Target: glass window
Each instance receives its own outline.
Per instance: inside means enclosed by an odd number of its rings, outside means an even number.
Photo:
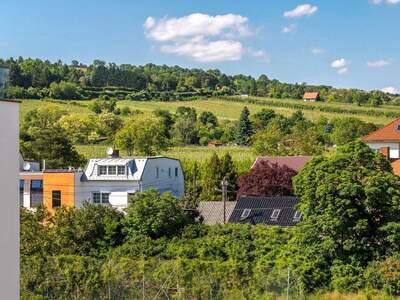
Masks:
[[[97,192],[94,192],[93,195],[93,203],[101,203],[101,193]]]
[[[156,178],[159,178],[159,167],[156,167]]]
[[[249,217],[250,213],[251,213],[251,209],[244,209],[243,211],[240,219],[243,220]]]
[[[116,166],[108,166],[108,175],[116,175]]]
[[[54,208],[61,207],[61,191],[57,190],[53,190],[52,193],[52,207]]]
[[[107,173],[107,166],[99,166],[99,175],[106,175]]]
[[[43,181],[41,180],[32,180],[31,183],[31,191],[42,191],[43,189]]]
[[[168,169],[168,176],[171,177],[172,175],[172,171],[170,166]]]
[[[118,166],[118,175],[125,175],[125,166]]]
[[[274,209],[271,216],[271,220],[276,221],[278,218],[281,211],[280,209]]]
[[[20,180],[20,191],[23,192],[24,190],[24,180]]]
[[[302,215],[300,211],[296,211],[294,216],[293,219],[293,220],[298,222],[299,221],[300,221]]]
[[[178,177],[178,168],[176,166],[175,171],[175,177]]]
[[[101,196],[102,196],[101,199],[101,203],[105,204],[109,204],[109,195],[111,194],[107,193],[102,193]]]

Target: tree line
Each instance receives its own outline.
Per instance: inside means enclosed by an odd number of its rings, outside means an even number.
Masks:
[[[338,89],[331,86],[283,83],[278,80],[269,78],[264,74],[256,78],[240,74],[231,76],[227,75],[216,69],[207,70],[182,68],[178,66],[172,66],[148,64],[141,66],[126,64],[119,65],[95,59],[91,65],[85,65],[75,60],[68,64],[64,63],[60,60],[56,62],[45,60],[18,57],[18,59],[10,58],[0,60],[0,64],[7,64],[10,68],[10,86],[7,90],[9,97],[25,99],[36,99],[49,98],[73,100],[91,99],[106,95],[113,97],[117,99],[174,101],[190,97],[207,96],[238,95],[246,95],[266,97],[281,99],[301,99],[306,91],[319,92],[322,100],[329,101],[374,105],[380,105],[385,103],[400,104],[400,98],[378,91],[367,92],[355,89]]]

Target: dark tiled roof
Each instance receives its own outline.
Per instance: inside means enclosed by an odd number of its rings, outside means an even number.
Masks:
[[[299,201],[299,199],[295,197],[252,197],[242,196],[237,202],[229,221],[232,223],[242,223],[261,224],[283,226],[295,226],[298,222],[293,219],[296,212],[295,208]],[[275,209],[281,210],[279,216],[275,221],[271,219],[272,214]],[[242,220],[242,215],[245,209],[250,209],[251,211],[248,217]]]
[[[203,224],[210,225],[224,224],[223,223],[223,202],[221,201],[203,201],[205,202],[200,202],[198,210],[200,214],[203,218]],[[227,223],[231,215],[236,204],[236,201],[227,201],[226,204],[226,221]]]
[[[283,166],[285,165],[290,168],[298,172],[302,170],[306,163],[312,159],[312,156],[278,156],[276,157],[258,157],[252,167],[252,168],[256,167],[257,163],[261,161],[267,161],[272,164],[278,164],[279,166]]]

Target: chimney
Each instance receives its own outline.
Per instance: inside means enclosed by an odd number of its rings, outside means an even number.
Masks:
[[[390,159],[390,147],[381,147],[379,151],[381,154],[385,156],[385,158]]]
[[[111,153],[110,158],[119,158],[119,150],[115,149],[114,148],[112,155]]]

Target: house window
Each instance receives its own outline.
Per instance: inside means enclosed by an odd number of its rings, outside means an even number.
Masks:
[[[108,175],[116,175],[116,166],[108,166]]]
[[[61,191],[57,190],[53,190],[52,193],[52,207],[55,208],[61,207]]]
[[[278,218],[280,214],[281,210],[279,209],[274,209],[271,216],[271,220],[273,221],[277,221]]]
[[[99,166],[99,175],[106,175],[107,173],[107,166]]]
[[[31,191],[34,192],[41,192],[43,189],[43,181],[41,180],[32,180],[31,183]]]
[[[20,180],[20,192],[23,192],[24,190],[24,180]]]
[[[98,192],[93,192],[92,195],[93,203],[98,204],[109,204],[109,197],[110,193]]]
[[[294,217],[293,216],[293,221],[298,222],[301,220],[302,215],[300,211],[296,211]]]
[[[244,209],[243,211],[240,219],[243,220],[249,217],[250,213],[251,213],[251,209]]]
[[[118,170],[118,175],[125,175],[125,166],[119,166],[116,168],[118,168],[117,172]]]
[[[159,178],[159,167],[156,167],[156,178]]]
[[[175,177],[178,177],[178,168],[176,166],[175,171]]]
[[[170,179],[172,175],[172,171],[170,166],[168,169],[168,176]]]

